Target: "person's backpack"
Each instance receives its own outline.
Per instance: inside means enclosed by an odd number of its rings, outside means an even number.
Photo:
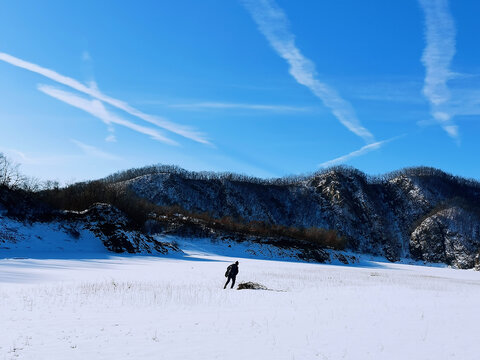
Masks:
[[[230,274],[231,270],[233,266],[233,264],[228,266],[226,271],[225,273],[225,277],[228,277]]]

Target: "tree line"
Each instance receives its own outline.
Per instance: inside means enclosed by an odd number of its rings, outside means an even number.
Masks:
[[[237,233],[250,236],[285,238],[307,241],[317,246],[338,249],[343,249],[346,241],[334,231],[314,227],[308,228],[302,228],[271,224],[261,221],[247,221],[243,219],[226,216],[217,218],[206,212],[200,213],[191,212],[177,205],[173,206],[160,206],[140,197],[125,187],[116,183],[147,174],[166,172],[173,173],[191,178],[206,180],[222,180],[250,182],[251,177],[228,173],[219,174],[208,172],[195,173],[187,171],[175,166],[156,166],[134,169],[112,175],[106,178],[98,180],[81,182],[61,187],[55,182],[42,182],[22,175],[19,170],[19,165],[12,162],[0,152],[0,185],[12,190],[30,194],[33,198],[47,204],[53,209],[59,210],[82,211],[98,203],[107,203],[121,210],[127,217],[132,228],[145,231],[146,222],[157,221],[168,221],[186,218],[189,221],[200,220],[206,227],[228,233]],[[257,179],[253,181],[258,184],[261,179]]]

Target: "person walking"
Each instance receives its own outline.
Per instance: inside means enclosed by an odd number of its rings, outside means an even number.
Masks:
[[[224,276],[228,278],[226,283],[225,284],[224,289],[225,289],[230,281],[232,281],[231,288],[233,288],[235,283],[236,277],[239,271],[238,267],[239,263],[237,260],[234,264],[229,265]]]

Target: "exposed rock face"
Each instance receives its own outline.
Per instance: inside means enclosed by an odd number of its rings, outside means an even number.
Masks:
[[[110,205],[98,203],[88,209],[80,214],[81,216],[79,220],[83,227],[93,232],[103,243],[108,250],[118,253],[155,253],[166,254],[170,252],[179,252],[179,249],[169,243],[163,243],[156,240],[152,237],[141,232],[129,229],[128,224],[128,220],[122,212]]]
[[[433,215],[426,218],[413,232],[411,236],[411,252],[418,258],[430,262],[440,262],[455,266],[459,268],[472,268],[478,266],[478,262],[480,255],[480,224],[478,216],[461,208],[455,206],[440,211]]]
[[[476,255],[475,260],[475,264],[474,269],[478,271],[480,271],[480,251],[479,254]]]
[[[476,182],[454,177],[435,169],[427,168],[408,169],[380,178],[371,179],[355,169],[337,168],[313,176],[282,183],[250,181],[226,177],[222,178],[204,178],[190,174],[170,172],[156,172],[135,177],[115,184],[131,189],[139,196],[163,206],[178,205],[192,212],[207,212],[216,217],[228,216],[241,218],[247,221],[257,220],[275,224],[299,227],[317,227],[335,230],[348,239],[348,247],[354,251],[384,256],[392,261],[411,256],[415,259],[444,262],[462,267],[473,266],[471,258],[476,256],[478,249],[471,245],[459,249],[461,232],[454,232],[453,227],[463,216],[453,216],[447,232],[443,232],[444,226],[435,219],[425,220],[411,242],[411,237],[417,222],[438,207],[443,207],[454,199],[478,207],[480,203],[480,185]],[[460,261],[462,251],[469,252],[468,260]],[[472,227],[478,226],[478,218],[470,217]],[[423,249],[428,249],[429,256],[425,257]]]

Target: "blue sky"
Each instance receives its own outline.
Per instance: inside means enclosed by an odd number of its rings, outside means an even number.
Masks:
[[[232,171],[265,177],[312,172],[334,164],[346,164],[371,174],[378,174],[408,166],[433,166],[458,175],[480,179],[477,156],[479,152],[480,70],[478,45],[480,2],[435,0],[369,1],[194,0],[158,1],[7,1],[0,4],[0,151],[19,163],[23,172],[41,179],[55,179],[66,182],[97,178],[119,170],[156,163],[173,164],[192,170]]]

